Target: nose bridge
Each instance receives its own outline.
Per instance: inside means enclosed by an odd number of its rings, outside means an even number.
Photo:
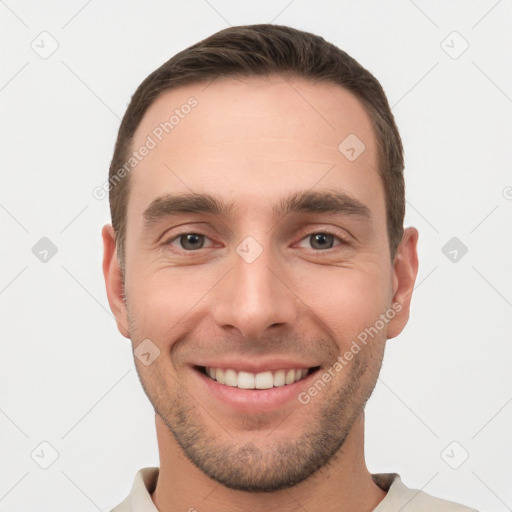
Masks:
[[[297,309],[298,305],[293,294],[282,281],[286,281],[285,276],[281,276],[283,266],[279,261],[275,251],[258,243],[253,237],[248,237],[241,242],[232,255],[232,269],[217,289],[213,307],[213,317],[219,327],[236,327],[242,335],[255,339],[261,337],[270,326],[292,324],[297,320]]]

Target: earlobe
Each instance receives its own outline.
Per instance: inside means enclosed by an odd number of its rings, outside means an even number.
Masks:
[[[118,329],[124,337],[129,338],[129,335],[126,306],[124,299],[124,289],[122,272],[118,261],[114,231],[111,225],[105,225],[102,230],[103,246],[104,250],[103,259],[103,271],[107,295],[110,307],[116,320]]]
[[[398,312],[393,319],[389,322],[387,336],[388,339],[395,337],[403,330],[409,318],[410,304],[418,270],[417,244],[419,235],[417,229],[413,227],[408,227],[404,232],[402,240],[397,249],[393,265],[393,295],[392,304],[395,305],[394,309]]]

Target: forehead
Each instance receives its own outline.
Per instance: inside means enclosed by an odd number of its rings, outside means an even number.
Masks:
[[[145,146],[150,147],[131,172],[131,188],[128,206],[140,212],[156,197],[166,193],[217,192],[227,198],[238,197],[243,205],[244,199],[278,196],[295,189],[313,188],[315,184],[352,193],[359,200],[382,201],[382,187],[378,172],[377,145],[370,117],[358,99],[348,91],[332,83],[313,83],[305,79],[273,77],[240,79],[228,78],[178,88],[164,93],[149,107],[134,136],[132,150],[136,151]]]

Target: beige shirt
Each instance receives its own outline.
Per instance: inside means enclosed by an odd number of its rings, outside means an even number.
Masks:
[[[387,492],[386,496],[372,512],[479,512],[474,509],[459,504],[434,497],[422,491],[410,489],[403,484],[399,475],[395,473],[384,473],[380,474],[372,474],[372,478],[377,485]],[[160,469],[152,466],[138,471],[135,477],[131,492],[125,500],[110,512],[159,512],[153,503],[150,494],[154,491]]]

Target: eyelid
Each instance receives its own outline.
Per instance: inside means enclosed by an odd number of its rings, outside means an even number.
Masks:
[[[183,226],[184,226],[183,231],[173,235],[173,239],[183,234],[205,234],[201,231],[202,227],[197,229],[198,231],[193,230],[195,229],[194,223],[187,222],[185,223],[179,224],[167,229],[160,234],[156,240],[157,244],[163,240],[168,234],[170,232]],[[198,225],[202,225],[205,223],[195,223]]]

